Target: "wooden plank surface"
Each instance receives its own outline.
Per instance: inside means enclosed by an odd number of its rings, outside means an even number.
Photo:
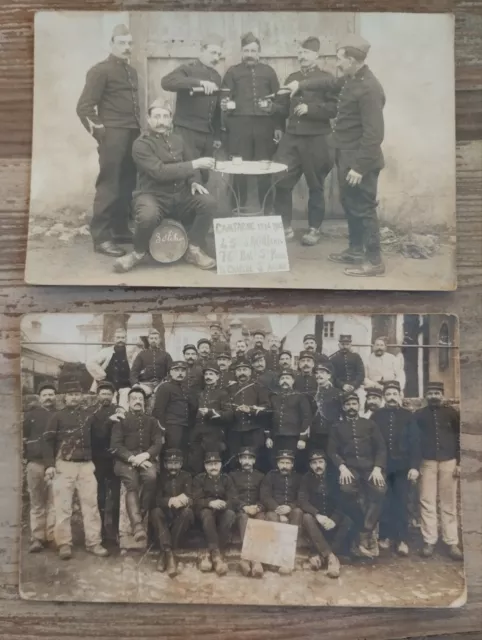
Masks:
[[[24,638],[68,639],[93,638],[207,638],[212,639],[327,638],[335,640],[439,637],[444,640],[456,638],[475,640],[482,625],[482,500],[481,387],[482,255],[482,0],[460,2],[455,6],[447,0],[338,1],[315,2],[232,0],[150,2],[77,0],[13,0],[0,5],[0,419],[0,637],[5,640]],[[203,312],[245,310],[247,305],[261,310],[293,312],[400,312],[452,312],[460,315],[463,440],[464,542],[467,562],[468,606],[455,610],[388,610],[118,605],[52,604],[25,602],[18,600],[19,466],[19,315],[28,312],[64,311],[81,312],[178,310]],[[247,291],[144,290],[26,287],[23,283],[23,268],[25,256],[31,139],[33,52],[33,11],[41,9],[133,10],[137,8],[154,9],[324,10],[400,10],[427,12],[456,11],[457,160],[458,291],[451,293],[375,293]]]

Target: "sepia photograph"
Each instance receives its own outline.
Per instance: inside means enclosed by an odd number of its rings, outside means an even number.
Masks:
[[[33,133],[29,230],[25,277],[28,284],[383,290],[452,290],[456,289],[454,20],[452,14],[323,12],[47,12],[36,13]]]
[[[43,601],[389,607],[460,607],[466,601],[460,483],[459,328],[456,316],[444,314],[378,314],[374,315],[250,313],[138,313],[29,314],[21,321],[21,373],[23,424],[22,532],[20,546],[20,592],[23,599]]]

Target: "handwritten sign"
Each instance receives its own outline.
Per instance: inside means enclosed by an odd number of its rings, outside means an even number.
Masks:
[[[253,519],[249,519],[247,525],[241,553],[241,558],[252,562],[259,562],[289,569],[294,569],[296,554],[296,546],[298,534],[298,527],[294,525],[266,521]]]
[[[217,261],[217,275],[251,274],[289,271],[289,261],[281,216],[255,216],[251,217],[236,217],[213,220]]]

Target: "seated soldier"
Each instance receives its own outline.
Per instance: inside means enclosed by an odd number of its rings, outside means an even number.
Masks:
[[[222,453],[226,450],[225,431],[233,417],[229,396],[227,391],[220,389],[218,385],[219,377],[219,369],[214,365],[208,365],[204,370],[204,377],[205,389],[199,393],[197,400],[197,410],[195,424],[190,436],[189,466],[192,471],[197,474],[202,472],[205,453],[208,451]]]
[[[212,169],[214,165],[214,158],[193,158],[192,152],[181,136],[172,132],[172,116],[169,104],[157,99],[149,107],[147,119],[148,129],[134,142],[132,154],[138,173],[137,189],[134,193],[135,227],[134,232],[134,251],[116,260],[114,270],[118,272],[130,271],[143,260],[148,251],[150,239],[155,228],[168,216],[177,219],[188,228],[189,244],[184,260],[202,269],[213,269],[217,262],[201,249],[217,209],[216,201],[210,196],[196,172],[200,169]]]
[[[170,449],[165,451],[164,460],[164,467],[160,474],[156,496],[156,506],[151,512],[151,520],[159,540],[160,548],[160,553],[157,564],[157,570],[163,572],[167,570],[168,577],[175,577],[177,573],[177,564],[174,551],[179,548],[180,540],[194,523],[194,515],[192,509],[192,479],[190,474],[182,469],[183,457],[181,450]]]
[[[111,448],[115,460],[114,471],[126,488],[126,509],[133,531],[134,541],[143,543],[148,539],[142,523],[144,517],[149,511],[155,490],[158,465],[158,459],[162,445],[162,431],[157,419],[144,413],[145,393],[141,388],[132,388],[129,392],[129,411],[115,423],[112,429]]]
[[[309,457],[311,470],[302,477],[298,497],[298,503],[303,512],[303,528],[309,538],[316,553],[310,560],[311,566],[315,569],[321,568],[322,562],[327,560],[327,576],[338,579],[340,572],[340,564],[336,554],[341,550],[352,525],[350,518],[330,504],[330,497],[326,477],[326,461],[324,452],[313,450]],[[333,532],[330,543],[325,532]]]
[[[196,514],[201,522],[209,550],[203,554],[200,565],[200,570],[204,572],[211,571],[213,567],[218,576],[226,575],[228,566],[223,557],[223,553],[229,540],[236,516],[234,510],[236,506],[236,497],[233,482],[229,476],[221,472],[222,462],[218,452],[207,452],[205,458],[205,472],[195,476],[193,484],[194,506]]]
[[[239,464],[241,468],[230,473],[236,492],[237,498],[237,523],[242,544],[248,521],[251,518],[264,520],[264,509],[260,499],[260,486],[265,474],[253,468],[257,457],[254,448],[248,447],[243,447],[238,453]],[[240,560],[240,567],[241,572],[245,577],[250,575],[257,578],[262,577],[263,573],[262,563]]]
[[[294,470],[294,464],[295,456],[292,451],[279,451],[276,457],[277,461],[277,469],[269,471],[262,482],[260,490],[261,502],[267,511],[265,519],[272,522],[278,522],[289,523],[301,527],[303,516],[302,510],[298,507],[297,502],[300,481],[300,477]],[[279,573],[287,575],[291,573],[291,570],[280,566]]]

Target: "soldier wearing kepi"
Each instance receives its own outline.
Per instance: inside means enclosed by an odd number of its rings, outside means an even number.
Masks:
[[[186,373],[186,377],[184,381],[184,385],[188,393],[191,393],[195,398],[202,389],[204,385],[203,367],[199,362],[199,355],[196,346],[193,344],[186,344],[183,348],[183,355],[187,366]]]
[[[242,447],[239,453],[238,457],[240,469],[231,472],[230,476],[233,482],[237,498],[237,508],[236,512],[237,524],[240,533],[241,545],[243,542],[249,518],[260,520],[264,520],[264,508],[261,503],[260,494],[260,486],[265,475],[254,468],[256,460],[256,453],[254,449],[250,447]],[[262,563],[240,560],[240,567],[241,573],[246,576],[250,575],[257,578],[262,577],[263,573]]]
[[[306,334],[303,339],[303,351],[311,353],[313,356],[316,364],[329,362],[329,357],[321,352],[321,350],[317,342],[315,334]]]
[[[159,540],[160,552],[157,564],[157,570],[161,572],[166,571],[169,577],[175,577],[177,573],[177,561],[174,553],[180,546],[180,542],[194,522],[194,514],[192,508],[192,479],[190,474],[182,469],[183,461],[182,451],[175,449],[167,449],[164,455],[164,464],[158,482],[155,501],[156,505],[151,512],[151,520]]]
[[[317,382],[314,374],[315,358],[314,354],[310,351],[301,351],[299,355],[298,366],[299,372],[295,379],[294,390],[304,393],[309,399],[313,412],[315,411],[314,397],[317,390]]]
[[[185,449],[189,436],[189,431],[196,411],[196,400],[193,394],[187,390],[184,384],[186,377],[187,364],[183,361],[173,361],[169,371],[169,379],[158,387],[154,400],[152,415],[158,419],[165,431],[165,441],[167,449]]]
[[[156,328],[151,328],[148,333],[148,348],[143,350],[138,353],[132,365],[130,381],[132,386],[136,385],[141,386],[148,397],[150,396],[160,382],[166,378],[172,361],[170,354],[165,351],[161,346],[161,337],[159,332]]]
[[[206,338],[202,338],[197,341],[197,346],[199,357],[199,362],[203,368],[209,363],[210,363],[212,359],[212,355],[211,344],[210,340]]]
[[[133,388],[129,393],[129,409],[124,418],[119,418],[112,428],[111,447],[112,453],[115,459],[114,471],[124,485],[126,492],[126,508],[136,542],[146,542],[147,536],[142,521],[149,511],[155,491],[159,456],[162,446],[162,430],[156,418],[144,414],[145,394],[141,388]]]
[[[330,144],[334,147],[340,188],[340,199],[347,218],[349,237],[349,248],[340,254],[331,254],[332,261],[354,265],[344,270],[347,276],[381,276],[386,271],[381,257],[379,223],[377,212],[377,187],[379,174],[385,165],[381,146],[384,136],[384,125],[383,110],[385,103],[385,95],[382,87],[365,62],[371,44],[358,35],[349,33],[337,47],[337,68],[342,72],[343,78],[310,78],[291,82],[289,87],[293,93],[310,89],[333,90],[339,92],[337,113],[334,121]]]
[[[366,398],[364,410],[363,409],[361,413],[362,417],[367,418],[372,418],[375,412],[382,407],[383,401],[383,394],[382,390],[377,387],[365,387]]]
[[[343,334],[339,336],[339,345],[340,349],[330,357],[330,361],[333,367],[334,375],[334,384],[345,393],[350,393],[357,390],[363,383],[365,376],[365,370],[362,358],[359,354],[352,351],[352,336],[347,334]]]
[[[209,328],[211,336],[210,338],[211,350],[214,358],[220,354],[229,351],[229,345],[224,336],[223,328],[220,323],[216,322],[211,323]]]
[[[110,555],[101,543],[101,521],[97,501],[97,484],[92,456],[91,436],[88,411],[81,407],[82,391],[79,381],[73,380],[64,382],[65,407],[51,416],[44,434],[45,475],[46,481],[53,481],[53,492],[55,511],[55,539],[61,559],[68,560],[72,555],[72,536],[71,523],[74,491],[77,491],[82,513],[86,550],[100,558]]]
[[[189,466],[195,474],[201,473],[203,469],[203,463],[206,452],[217,452],[221,454],[226,450],[225,433],[233,417],[228,391],[219,388],[219,370],[215,364],[205,366],[204,373],[205,388],[197,395],[197,410],[194,428],[190,435],[190,443]]]
[[[228,151],[230,156],[240,156],[245,160],[251,161],[271,159],[275,150],[275,140],[280,141],[282,133],[282,119],[278,116],[273,116],[260,107],[259,100],[278,91],[279,83],[276,73],[272,67],[259,61],[261,48],[260,40],[251,32],[244,35],[241,40],[242,62],[229,68],[223,79],[223,87],[230,89],[229,98],[223,98],[221,106],[226,112],[226,124],[228,136]],[[248,192],[246,176],[237,175],[232,185],[238,193],[241,208],[246,205]],[[261,206],[271,186],[271,176],[258,176],[258,195]],[[234,109],[229,110],[230,102],[234,102]]]
[[[386,477],[387,489],[380,521],[380,537],[379,544],[381,548],[389,548],[391,543],[395,543],[398,555],[407,556],[409,552],[408,541],[408,527],[409,519],[408,506],[409,488],[410,482],[416,482],[419,476],[420,461],[420,444],[418,428],[413,418],[412,412],[401,406],[401,390],[399,381],[386,381],[384,385],[384,396],[385,406],[375,411],[372,416],[372,420],[377,424],[386,443],[387,455]]]
[[[227,390],[236,383],[235,375],[231,369],[232,359],[231,353],[228,349],[226,351],[219,353],[216,360],[219,370],[220,374],[218,384],[220,388]]]
[[[190,147],[194,158],[207,157],[212,157],[215,150],[221,146],[220,138],[221,132],[221,115],[219,91],[222,79],[216,68],[221,60],[223,41],[221,37],[214,34],[210,34],[202,39],[199,59],[180,65],[161,79],[161,86],[164,91],[176,92],[176,107],[173,120],[175,133],[179,134]],[[203,175],[203,182],[207,182],[208,174]]]
[[[255,330],[253,334],[253,348],[249,349],[246,355],[250,360],[254,354],[262,352],[266,357],[268,354],[268,350],[265,350],[264,343],[266,336],[265,332],[261,330]]]
[[[266,366],[267,370],[271,371],[276,372],[278,371],[280,351],[281,349],[280,339],[277,336],[271,335],[268,340],[268,351],[266,355]]]
[[[321,227],[325,214],[324,182],[332,167],[332,154],[327,142],[327,136],[331,130],[330,121],[336,114],[336,97],[332,92],[308,88],[302,90],[290,99],[289,92],[277,96],[271,106],[271,112],[279,113],[287,120],[286,131],[279,145],[275,159],[287,165],[288,169],[276,186],[275,207],[276,213],[282,216],[286,236],[288,240],[293,238],[292,219],[293,212],[292,193],[295,186],[304,174],[309,189],[308,207],[308,231],[302,236],[302,244],[313,246],[320,240]],[[298,51],[300,70],[289,75],[284,84],[311,78],[326,78],[333,81],[333,75],[320,69],[317,63],[321,46],[319,38],[311,36],[299,44]]]
[[[425,394],[427,406],[417,411],[414,417],[420,432],[422,461],[420,469],[421,476],[420,487],[421,530],[424,543],[422,554],[426,557],[432,556],[438,537],[437,497],[440,502],[440,514],[442,538],[448,548],[449,554],[454,560],[463,560],[463,554],[459,547],[457,512],[457,488],[460,475],[460,417],[458,412],[450,406],[444,406],[444,386],[442,382],[427,382]]]
[[[29,496],[30,529],[31,541],[29,548],[29,553],[35,553],[41,551],[47,543],[54,540],[54,534],[55,514],[51,484],[46,482],[45,476],[44,443],[44,436],[49,421],[56,409],[56,388],[54,384],[46,382],[39,386],[37,393],[39,400],[39,405],[30,409],[24,414],[23,429],[24,455],[27,462],[26,469],[26,479]]]
[[[265,352],[261,351],[252,353],[251,361],[253,369],[252,379],[262,386],[267,389],[270,395],[278,391],[278,375],[276,372],[267,369],[266,358]]]
[[[371,420],[359,417],[359,398],[354,392],[346,395],[343,402],[344,420],[340,421],[330,432],[328,447],[328,454],[334,464],[338,468],[341,496],[347,513],[353,521],[361,542],[355,552],[370,558],[379,554],[378,545],[372,536],[379,520],[386,488],[383,471],[386,467],[386,446],[377,424]]]
[[[184,257],[185,261],[202,269],[213,269],[217,263],[200,248],[204,243],[213,218],[216,217],[217,203],[200,182],[199,169],[211,169],[215,166],[213,157],[194,158],[191,150],[181,136],[171,132],[172,120],[171,107],[161,100],[155,100],[149,108],[147,118],[148,130],[137,139],[133,146],[133,156],[138,172],[137,188],[134,194],[135,226],[134,231],[134,251],[116,261],[113,269],[120,273],[129,271],[142,262],[148,251],[150,239],[155,229],[165,217],[175,218],[186,227],[189,239],[188,249]]]
[[[132,145],[139,134],[140,124],[138,96],[138,79],[136,70],[129,64],[132,45],[132,37],[126,25],[120,24],[113,29],[111,41],[111,53],[107,59],[97,64],[88,71],[85,85],[77,105],[77,113],[87,131],[94,137],[98,145],[100,171],[96,183],[96,192],[90,229],[95,251],[114,257],[121,256],[126,252],[117,243],[132,242],[132,237],[128,227],[132,196],[136,181],[136,170],[132,157]]]
[[[338,388],[334,387],[332,382],[333,374],[333,369],[331,363],[320,363],[315,366],[315,376],[317,383],[317,390],[314,397],[316,408],[310,432],[309,445],[311,450],[320,450],[326,452],[327,450],[329,435],[332,428],[335,428],[342,415],[342,400],[343,394]]]
[[[309,456],[310,470],[301,479],[298,497],[298,503],[303,512],[303,528],[309,538],[316,553],[309,561],[313,569],[320,569],[323,561],[327,560],[327,576],[334,578],[338,578],[340,574],[340,563],[336,554],[341,551],[352,526],[350,518],[339,510],[333,508],[326,477],[326,459],[323,451],[313,450]],[[332,532],[328,541],[326,532]]]
[[[292,360],[293,356],[291,351],[284,349],[279,353],[278,367],[279,371],[292,369]]]
[[[260,489],[261,501],[267,511],[265,519],[272,522],[280,522],[289,523],[301,527],[302,524],[303,514],[297,503],[298,494],[300,482],[300,477],[294,470],[294,464],[295,456],[292,451],[283,450],[278,452],[276,457],[277,461],[277,469],[269,471],[263,480]],[[291,573],[291,570],[280,566],[279,573],[287,575]]]
[[[231,531],[235,522],[236,495],[233,483],[230,477],[221,471],[222,463],[219,453],[215,452],[207,452],[205,458],[205,472],[196,476],[193,483],[194,505],[197,514],[202,524],[208,547],[208,552],[203,554],[200,564],[200,571],[211,571],[213,567],[216,573],[220,576],[227,574],[228,566],[224,559],[223,553],[231,535]]]

